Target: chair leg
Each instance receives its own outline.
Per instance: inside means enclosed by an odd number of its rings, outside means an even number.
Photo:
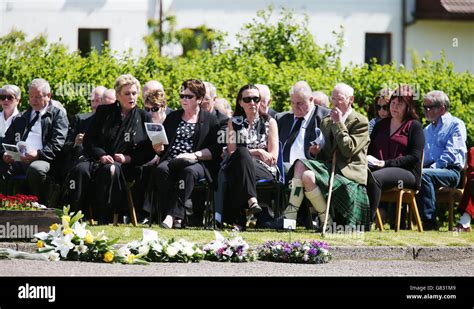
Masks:
[[[411,199],[410,207],[412,208],[412,212],[414,213],[415,218],[418,229],[419,232],[423,232],[423,228],[420,216],[418,210],[416,201],[415,196],[412,196],[412,201]]]
[[[403,201],[403,195],[404,193],[402,189],[401,191],[400,189],[397,203],[396,214],[396,224],[395,231],[399,233],[400,227],[401,213]]]
[[[134,227],[138,226],[137,225],[137,219],[134,204],[132,194],[129,186],[127,183],[127,187],[126,191],[129,209],[130,210],[131,222]]]
[[[376,226],[382,233],[384,230],[383,224],[380,212],[378,208],[377,207],[376,214]]]

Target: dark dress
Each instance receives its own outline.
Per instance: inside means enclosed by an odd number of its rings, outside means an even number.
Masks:
[[[84,157],[73,168],[70,174],[69,184],[73,181],[74,186],[68,188],[71,200],[81,209],[88,211],[87,205],[93,205],[92,209],[94,218],[103,222],[108,222],[111,218],[112,213],[118,213],[126,209],[125,183],[127,179],[132,180],[134,167],[144,164],[153,158],[154,152],[144,126],[144,122],[151,122],[151,118],[148,113],[136,107],[129,112],[126,116],[122,117],[120,105],[116,104],[99,106],[84,137]],[[114,154],[121,154],[131,156],[131,162],[127,164],[121,164],[117,162],[110,164],[103,164],[98,160],[104,155],[109,155],[113,157]],[[111,169],[113,164],[115,171],[112,176]]]

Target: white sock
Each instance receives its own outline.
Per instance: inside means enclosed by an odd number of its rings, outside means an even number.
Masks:
[[[326,215],[328,215],[328,225],[332,225],[332,219],[330,215],[326,213],[327,202],[326,201],[322,193],[319,188],[320,187],[317,187],[313,190],[305,193],[306,198],[310,201],[313,207],[316,211],[320,220],[320,224],[323,225]]]
[[[313,190],[305,193],[306,198],[310,201],[313,207],[317,212],[318,213],[325,213],[326,211],[326,201],[319,188],[320,187],[317,187]]]
[[[291,189],[289,201],[290,206],[289,204],[287,207],[284,211],[284,214],[285,218],[295,220],[297,219],[297,213],[300,206],[303,200],[304,196],[304,191],[303,184],[301,180],[302,179],[293,178],[291,182]]]
[[[293,178],[291,182],[291,190],[290,194],[289,203],[293,205],[294,206],[298,207],[300,206],[302,202],[304,197],[304,193],[303,184],[301,179]]]
[[[471,216],[466,212],[464,212],[464,213],[461,217],[459,221],[459,225],[460,224],[465,228],[466,228],[470,227],[471,223]]]

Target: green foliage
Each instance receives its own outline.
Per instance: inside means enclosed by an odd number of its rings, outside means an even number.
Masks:
[[[400,83],[411,84],[417,93],[418,111],[422,117],[421,104],[422,98],[427,92],[436,89],[445,91],[451,100],[451,113],[465,121],[468,132],[468,145],[474,146],[474,78],[471,72],[457,73],[442,53],[440,60],[433,61],[428,55],[414,59],[414,67],[410,71],[402,65],[391,64],[381,65],[374,63],[341,67],[339,59],[343,40],[343,30],[336,34],[336,46],[317,46],[307,28],[307,17],[301,24],[290,11],[282,10],[275,24],[270,17],[274,13],[271,9],[267,11],[259,11],[255,20],[245,26],[239,37],[239,45],[232,50],[204,51],[195,50],[184,57],[171,58],[161,56],[154,38],[150,38],[147,55],[134,58],[130,52],[119,54],[113,51],[106,45],[100,54],[94,50],[84,58],[76,52],[71,52],[61,43],[48,44],[44,35],[27,41],[23,32],[13,31],[0,39],[0,85],[8,83],[18,85],[22,91],[22,110],[27,106],[27,85],[33,78],[42,77],[49,81],[53,90],[53,97],[64,104],[70,116],[78,112],[89,111],[89,90],[99,84],[112,89],[115,79],[121,74],[130,73],[143,83],[151,79],[159,80],[165,87],[169,105],[175,108],[179,105],[178,90],[184,79],[199,78],[216,84],[218,96],[228,99],[233,106],[239,88],[248,82],[268,84],[272,92],[273,108],[279,111],[288,110],[290,104],[288,91],[296,81],[306,80],[314,90],[321,90],[329,95],[336,82],[346,82],[355,89],[355,109],[366,115],[378,90],[388,86],[393,88]]]

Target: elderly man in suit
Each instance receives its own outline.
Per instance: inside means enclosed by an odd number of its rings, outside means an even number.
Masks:
[[[47,184],[46,181],[47,175],[51,168],[51,164],[56,158],[63,146],[66,138],[68,127],[68,121],[66,113],[52,102],[51,95],[51,88],[49,84],[45,79],[33,79],[28,89],[30,107],[20,116],[14,120],[5,134],[3,142],[7,144],[16,144],[21,141],[28,145],[26,152],[21,155],[21,161],[16,161],[2,149],[0,153],[2,160],[0,164],[0,170],[4,177],[17,174],[26,174],[26,179],[29,187],[33,194],[39,198],[40,203],[46,203]]]
[[[271,94],[270,90],[268,86],[263,84],[255,84],[259,91],[261,99],[260,101],[259,114],[266,114],[275,119],[277,112],[270,107],[272,101]]]
[[[279,131],[279,137],[280,141],[283,146],[283,161],[287,170],[298,159],[313,159],[317,156],[316,145],[312,145],[316,138],[317,130],[320,126],[322,121],[329,113],[329,109],[314,104],[311,88],[306,81],[298,81],[290,90],[292,112],[284,114],[277,120]]]

